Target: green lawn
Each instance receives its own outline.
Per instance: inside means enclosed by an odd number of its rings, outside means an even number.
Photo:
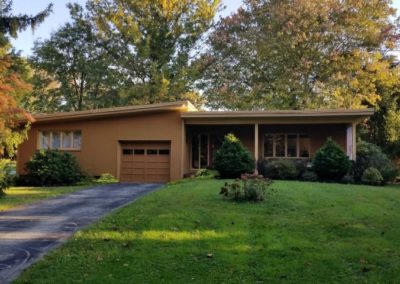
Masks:
[[[400,279],[400,186],[375,187],[297,182],[275,182],[276,193],[262,204],[236,203],[224,200],[218,194],[222,181],[202,180],[173,185],[151,194],[107,217],[87,230],[79,232],[63,246],[40,261],[20,277],[17,283],[235,283],[398,283]]]
[[[34,202],[39,200],[57,196],[58,195],[70,193],[84,188],[88,186],[70,186],[68,187],[13,187],[6,190],[6,194],[4,197],[0,197],[0,211],[7,210],[17,206],[23,205]]]

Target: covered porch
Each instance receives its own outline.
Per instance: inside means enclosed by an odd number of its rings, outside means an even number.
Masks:
[[[183,114],[184,118],[184,144],[183,166],[184,174],[213,166],[213,161],[217,150],[221,144],[225,135],[231,133],[238,137],[255,159],[255,171],[257,167],[257,162],[266,159],[278,158],[311,160],[318,150],[326,141],[330,137],[340,146],[350,159],[355,160],[356,156],[356,125],[365,118],[365,114],[354,115],[354,110],[344,116],[331,117],[326,115],[317,117],[309,116],[298,116],[268,117],[274,112],[261,112],[264,117],[256,118],[241,115],[244,112],[235,112],[240,115],[230,117],[223,117],[219,113],[212,117],[187,113]],[[305,114],[300,111],[294,111],[295,114]]]

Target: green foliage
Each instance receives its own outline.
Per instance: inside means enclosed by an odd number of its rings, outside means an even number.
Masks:
[[[122,70],[130,80],[125,85],[122,94],[128,102],[138,104],[180,100],[189,98],[196,101],[201,99],[193,85],[194,80],[198,79],[201,71],[198,65],[193,64],[193,55],[197,53],[204,35],[212,25],[219,6],[219,0],[181,0],[177,1],[153,0],[134,1],[126,0],[90,0],[87,4],[90,14],[91,20],[99,31],[99,36],[107,42],[107,48],[115,60],[118,68]]]
[[[82,179],[82,172],[76,158],[71,153],[54,150],[42,150],[35,153],[31,160],[26,165],[28,173],[28,180],[33,185],[45,186],[58,185],[74,185]]]
[[[48,39],[36,42],[30,59],[35,72],[32,81],[34,88],[33,92],[24,98],[24,106],[31,111],[40,112],[67,111],[102,108],[118,105],[122,103],[118,92],[124,77],[115,66],[115,62],[107,49],[107,43],[96,34],[96,30],[89,20],[82,7],[77,4],[68,4],[73,23],[68,23],[61,27]]]
[[[206,178],[204,179],[214,178],[218,176],[218,172],[214,170],[208,169],[201,169],[197,171],[195,175],[195,178]]]
[[[356,183],[355,182],[354,176],[350,175],[351,174],[347,174],[341,179],[341,183],[350,184]]]
[[[307,170],[307,171],[304,172],[301,177],[302,180],[307,181],[313,182],[318,181],[318,175],[312,171]]]
[[[112,174],[108,173],[104,173],[94,182],[101,184],[117,183],[118,181]]]
[[[331,138],[328,138],[326,142],[316,153],[313,162],[313,169],[320,179],[325,180],[339,180],[346,174],[347,174],[351,166],[351,162],[344,152],[341,147],[334,142]]]
[[[382,87],[391,87],[395,81],[400,82],[394,67],[395,58],[386,51],[395,51],[397,46],[398,32],[396,21],[396,11],[388,0],[354,1],[312,0],[304,1],[274,0],[272,1],[245,1],[242,9],[220,21],[209,37],[210,48],[199,61],[207,67],[200,85],[203,90],[209,107],[217,109],[274,109],[333,108],[342,107],[349,108],[365,106],[374,106],[378,103]]]
[[[285,180],[296,179],[299,175],[296,167],[296,163],[294,160],[288,159],[275,159],[273,160],[267,160],[263,162],[264,166],[262,172],[266,177],[273,179],[280,179]]]
[[[240,179],[238,179],[231,183],[226,182],[222,188],[221,186],[220,194],[229,199],[236,201],[249,201],[258,202],[264,200],[268,187],[273,183],[269,180],[260,175],[250,174],[243,174]]]
[[[10,160],[6,159],[0,159],[0,198],[5,195],[5,190],[11,186],[12,184],[13,178],[10,172]]]
[[[215,156],[214,165],[215,168],[219,173],[222,178],[236,178],[240,177],[243,173],[250,173],[254,171],[254,160],[251,155],[249,151],[245,148],[238,138],[237,138],[232,134],[227,134],[221,146],[217,151]]]
[[[383,178],[384,182],[388,182],[394,180],[398,174],[398,171],[386,154],[384,154],[380,148],[374,144],[363,141],[359,141],[357,144],[357,155],[356,162],[353,169],[356,180],[360,181],[366,169],[372,167],[378,169]]]
[[[379,170],[373,167],[368,167],[363,173],[361,180],[364,183],[369,185],[373,185],[377,186],[382,184],[383,180],[384,180]]]

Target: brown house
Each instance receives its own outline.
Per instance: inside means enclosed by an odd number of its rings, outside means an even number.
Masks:
[[[282,111],[199,111],[189,102],[168,103],[60,113],[36,115],[28,136],[28,140],[21,145],[18,150],[17,173],[25,174],[24,165],[38,149],[48,148],[71,152],[76,156],[84,170],[93,175],[99,175],[103,173],[110,173],[125,182],[164,182],[181,178],[186,174],[212,165],[213,157],[225,134],[234,133],[258,160],[271,158],[310,159],[329,137],[335,140],[343,149],[351,159],[355,159],[356,147],[355,125],[373,114],[373,109],[355,110]]]

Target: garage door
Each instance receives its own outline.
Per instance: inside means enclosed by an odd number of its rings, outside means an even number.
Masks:
[[[121,147],[122,151],[121,155],[120,176],[120,180],[123,182],[153,182],[158,183],[170,181],[170,142],[121,142]]]

